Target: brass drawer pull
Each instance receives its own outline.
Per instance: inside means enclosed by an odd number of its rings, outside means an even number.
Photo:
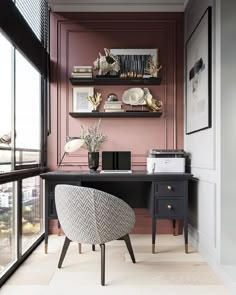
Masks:
[[[167,186],[168,191],[169,190],[172,190],[172,187],[171,186]]]
[[[172,206],[171,205],[167,205],[167,207],[170,211],[172,208]]]

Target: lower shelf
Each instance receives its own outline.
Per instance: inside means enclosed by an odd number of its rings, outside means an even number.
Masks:
[[[69,115],[75,118],[84,118],[89,117],[100,118],[109,117],[107,118],[116,117],[118,118],[123,117],[129,118],[133,117],[138,118],[138,117],[149,118],[156,118],[161,117],[162,113],[163,112],[145,112],[140,111],[135,112],[70,112]]]

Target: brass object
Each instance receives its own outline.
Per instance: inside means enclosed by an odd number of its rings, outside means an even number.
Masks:
[[[171,205],[167,205],[167,207],[170,211],[172,208],[172,206]]]
[[[93,110],[96,111],[97,111],[97,108],[102,100],[102,98],[101,93],[97,92],[94,96],[88,96],[88,98],[87,98],[91,103],[93,106]]]
[[[188,244],[185,244],[185,253],[188,254]]]
[[[152,254],[155,254],[155,244],[152,244]]]
[[[171,186],[167,186],[168,190],[172,190],[172,187]]]
[[[162,102],[155,99],[150,95],[149,95],[145,97],[146,105],[146,106],[149,110],[154,112],[162,110],[161,109],[163,104],[162,103]]]
[[[48,254],[48,245],[49,244],[45,243],[45,254]]]

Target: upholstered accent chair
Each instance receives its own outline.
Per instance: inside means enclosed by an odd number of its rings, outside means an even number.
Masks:
[[[58,218],[66,237],[64,243],[58,265],[58,268],[61,268],[64,259],[70,243],[72,241],[79,243],[90,244],[94,245],[99,244],[101,248],[101,284],[105,286],[105,243],[122,238],[125,242],[133,263],[135,263],[135,258],[129,236],[129,233],[132,229],[135,223],[135,217],[134,212],[126,202],[112,195],[102,191],[91,188],[69,185],[57,185],[55,189],[55,199]]]

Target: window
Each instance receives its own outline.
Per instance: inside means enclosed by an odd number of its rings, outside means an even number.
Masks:
[[[48,38],[48,13],[46,0],[36,0],[32,1],[24,0],[0,0],[0,7],[0,127],[0,287],[13,272],[39,243],[43,238],[43,209],[42,187],[39,175],[43,170],[41,167],[45,166],[46,136],[47,96],[48,62],[49,58],[47,50]]]
[[[15,215],[15,183],[8,183],[0,185],[0,275],[13,264],[16,260],[16,238]]]
[[[40,190],[40,176],[28,178],[22,180],[22,251],[23,253],[28,250],[29,246],[30,246],[35,242],[42,232],[43,226],[42,194]]]
[[[0,33],[0,82],[1,80],[0,87],[0,173],[7,172],[11,170],[11,150],[10,146],[11,136],[11,105],[12,95],[11,91],[12,87],[12,53],[13,48],[9,41]]]
[[[38,165],[40,162],[40,129],[41,97],[41,77],[37,70],[16,50],[16,68],[15,75],[16,87],[15,96],[16,106],[15,110],[16,112],[15,116],[16,120],[15,127],[16,132],[15,136],[16,154],[16,166],[21,167],[27,165]]]

